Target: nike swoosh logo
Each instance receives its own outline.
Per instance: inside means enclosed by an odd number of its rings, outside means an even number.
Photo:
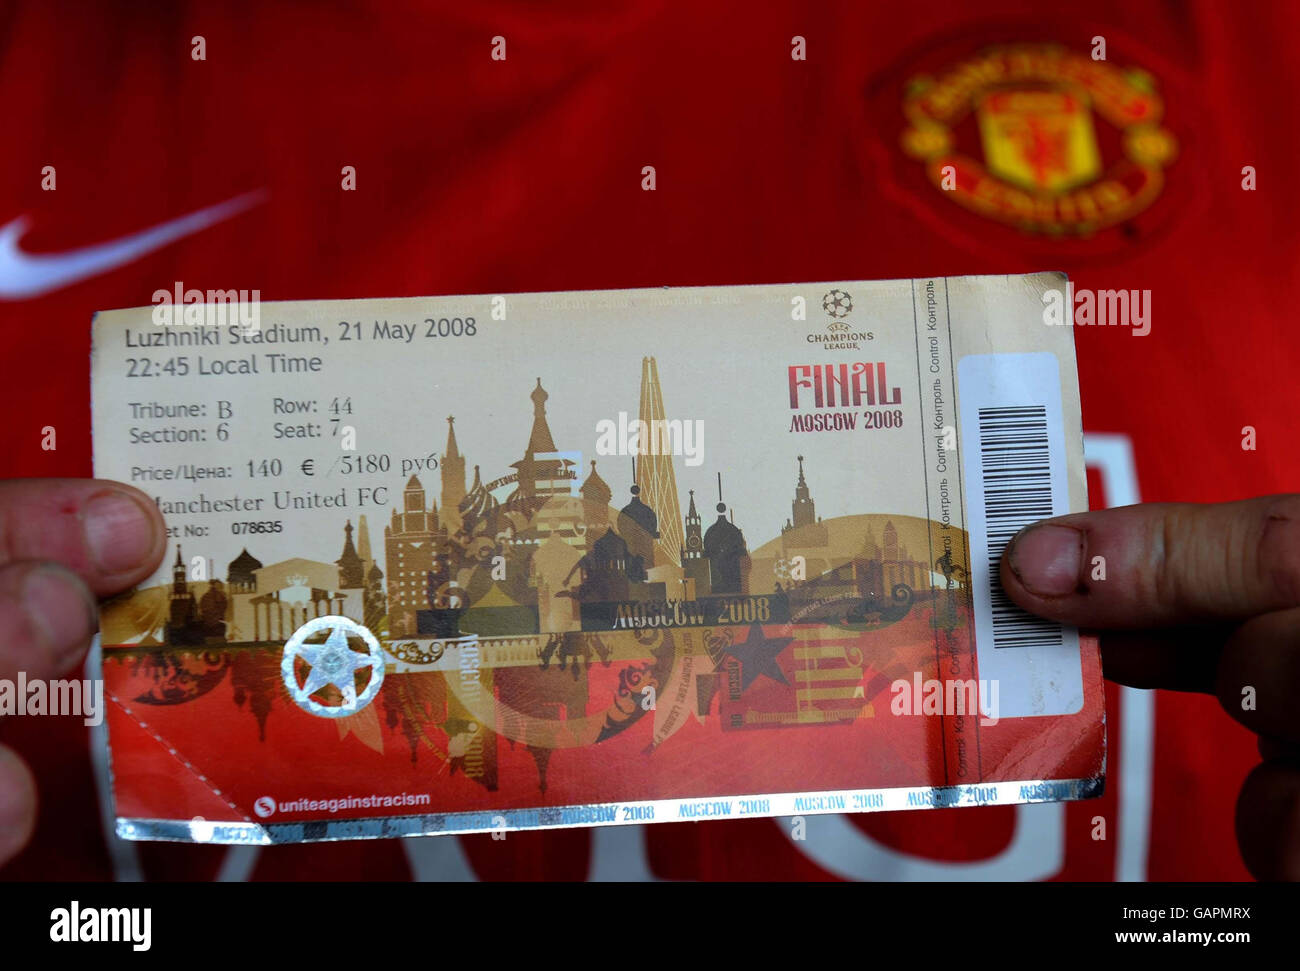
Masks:
[[[21,300],[39,296],[130,263],[154,251],[225,220],[263,201],[267,193],[259,189],[112,241],[58,253],[36,254],[23,251],[19,244],[30,225],[27,217],[19,217],[0,228],[0,300]]]

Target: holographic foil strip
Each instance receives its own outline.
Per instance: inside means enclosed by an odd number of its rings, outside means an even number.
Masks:
[[[118,818],[116,832],[121,839],[268,845],[283,843],[504,832],[581,827],[764,817],[780,817],[1068,801],[1099,797],[1104,789],[1104,779],[1076,779],[1068,780],[1032,780],[930,787],[850,790],[647,801],[468,812],[269,823]]]

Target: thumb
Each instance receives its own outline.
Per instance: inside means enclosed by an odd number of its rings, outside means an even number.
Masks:
[[[1003,555],[1000,581],[1011,599],[1033,613],[1075,625],[1095,628],[1156,627],[1201,620],[1231,620],[1300,605],[1300,495],[1285,495],[1218,504],[1144,504],[1065,516],[1036,523],[1017,533]]]

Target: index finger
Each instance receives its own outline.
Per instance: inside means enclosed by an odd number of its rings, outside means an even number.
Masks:
[[[143,492],[129,485],[106,480],[61,479],[20,479],[0,482],[0,565],[22,560],[54,561],[77,573],[97,596],[106,596],[127,589],[150,576],[162,559],[166,540],[164,521],[157,507]]]
[[[1231,620],[1300,605],[1300,495],[1283,495],[1219,504],[1143,504],[1058,517],[1028,526],[1011,541],[1001,561],[1001,583],[1012,600],[1033,613],[1075,625],[1096,628],[1155,627],[1209,620]]]

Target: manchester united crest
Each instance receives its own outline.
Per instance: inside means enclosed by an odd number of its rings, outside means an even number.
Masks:
[[[1032,233],[1085,235],[1132,218],[1156,200],[1164,185],[1164,171],[1177,155],[1177,139],[1162,126],[1163,102],[1153,77],[1142,70],[1091,59],[1088,55],[1053,45],[1019,45],[991,48],[936,73],[913,76],[906,85],[903,109],[908,123],[901,135],[903,150],[923,164],[928,181],[958,204],[983,215]]]

